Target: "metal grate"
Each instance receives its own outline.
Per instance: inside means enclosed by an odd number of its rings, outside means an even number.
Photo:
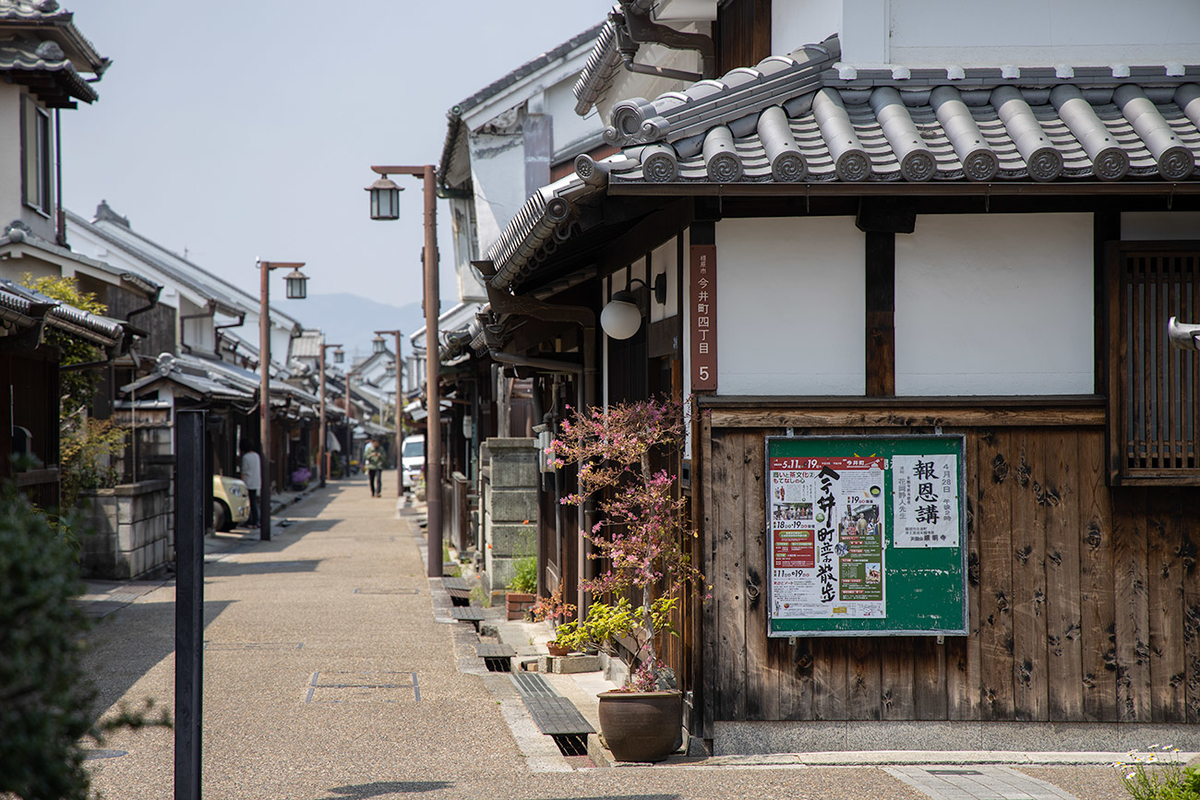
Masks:
[[[380,589],[370,589],[356,588],[353,594],[370,595],[419,595],[419,590],[414,588]]]
[[[1144,244],[1122,243],[1116,259],[1116,279],[1110,290],[1114,292],[1115,318],[1111,320],[1114,382],[1110,423],[1114,428],[1113,454],[1123,478],[1168,479],[1174,476],[1200,476],[1200,371],[1195,354],[1170,347],[1165,333],[1171,315],[1185,322],[1200,322],[1200,251]]]
[[[541,732],[552,737],[569,736],[583,736],[585,741],[584,753],[586,751],[586,734],[596,733],[593,728],[568,699],[558,694],[540,674],[519,672],[509,675]]]
[[[587,739],[587,734],[564,734],[562,735],[553,735],[552,739],[559,749],[561,754],[568,757],[575,756],[585,756],[588,754]]]

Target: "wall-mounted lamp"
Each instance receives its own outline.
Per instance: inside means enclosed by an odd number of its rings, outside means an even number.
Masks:
[[[652,287],[642,279],[634,278],[630,280],[624,290],[616,292],[602,311],[600,317],[601,327],[610,338],[625,340],[636,334],[641,325],[641,313],[631,289],[634,283],[640,283],[653,291],[655,300],[660,306],[666,303],[666,275],[663,273],[656,276]]]

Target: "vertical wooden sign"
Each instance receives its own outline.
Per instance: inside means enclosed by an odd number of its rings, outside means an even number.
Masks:
[[[698,237],[694,231],[690,251],[690,282],[688,295],[690,327],[691,388],[693,392],[715,392],[717,388],[717,295],[716,244],[696,244]]]

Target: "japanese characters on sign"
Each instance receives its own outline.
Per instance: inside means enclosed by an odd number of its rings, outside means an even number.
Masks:
[[[717,391],[717,331],[716,327],[717,311],[716,251],[715,245],[700,245],[692,243],[691,248],[689,306],[691,353],[691,387],[693,391]]]
[[[884,580],[885,459],[881,457],[770,458],[771,614],[777,618],[816,619],[885,617],[886,599]]]
[[[895,547],[960,547],[959,534],[957,479],[958,473],[957,455],[949,454],[930,455],[896,455],[892,457],[894,506],[895,510],[893,539]]]

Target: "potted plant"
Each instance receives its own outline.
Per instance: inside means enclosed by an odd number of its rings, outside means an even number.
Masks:
[[[704,577],[692,563],[685,543],[696,535],[687,516],[686,501],[677,493],[678,477],[666,470],[651,470],[652,454],[680,449],[684,438],[684,415],[681,401],[648,400],[571,413],[547,451],[554,465],[578,464],[579,492],[562,501],[577,506],[595,498],[601,519],[586,535],[605,564],[597,577],[582,584],[594,596],[612,596],[614,601],[593,603],[575,632],[576,638],[589,639],[610,647],[619,640],[632,642],[633,668],[625,688],[600,694],[600,723],[606,741],[618,761],[661,761],[673,750],[682,726],[682,699],[671,670],[658,659],[658,639],[665,633],[674,633],[669,620],[683,591],[703,591]],[[633,606],[629,596],[636,596],[641,604]]]
[[[511,620],[524,619],[527,613],[532,607],[536,599],[537,581],[537,562],[535,557],[525,557],[514,562],[514,574],[507,584],[506,603],[506,611],[507,619]]]
[[[579,626],[577,621],[566,621],[567,617],[574,615],[576,606],[563,600],[562,589],[558,586],[548,597],[538,598],[530,610],[535,621],[549,621],[555,630],[557,636],[546,645],[551,656],[563,656],[575,649],[579,649],[577,645],[577,631]]]

